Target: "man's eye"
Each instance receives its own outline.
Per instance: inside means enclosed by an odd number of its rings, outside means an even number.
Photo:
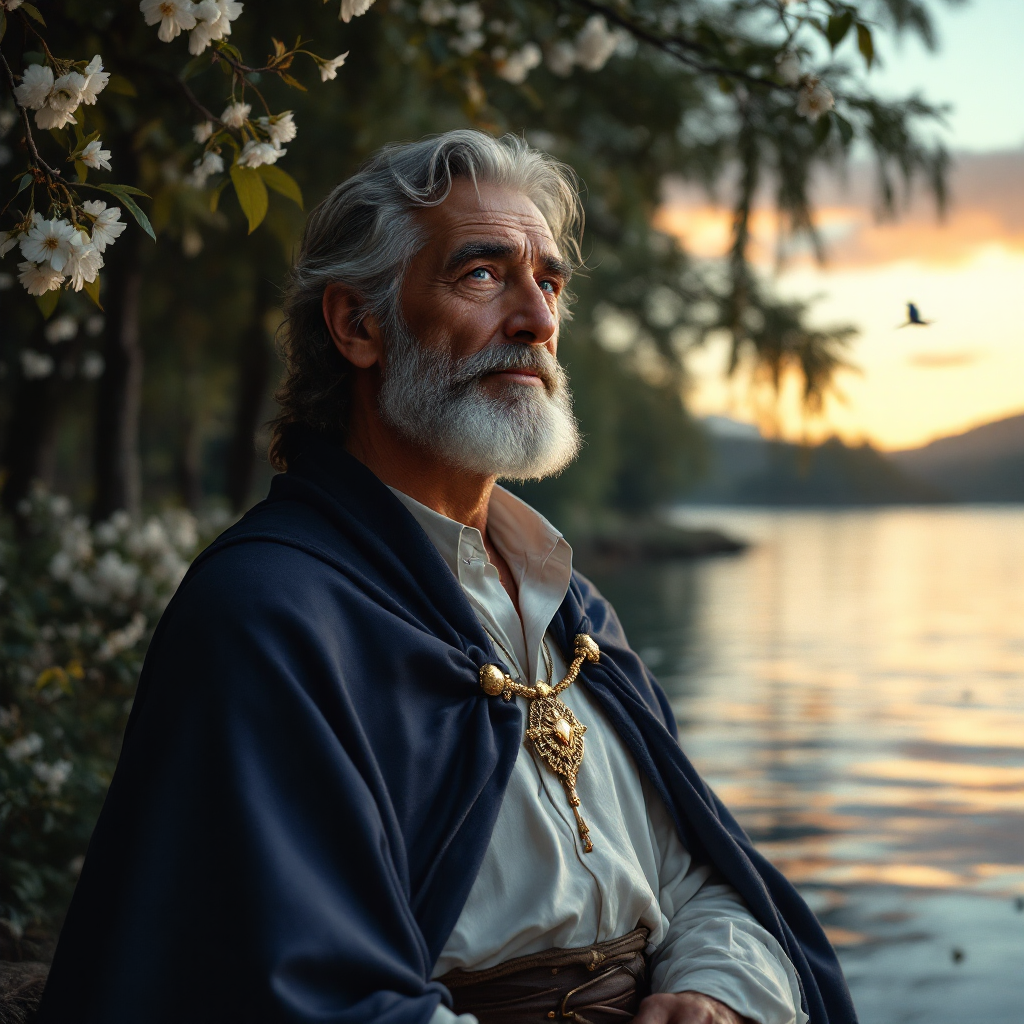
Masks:
[[[554,282],[550,280],[543,280],[538,283],[541,289],[550,293],[551,294],[557,294],[557,288]]]
[[[486,268],[477,268],[472,271],[468,275],[471,279],[484,281],[490,279],[492,275]]]

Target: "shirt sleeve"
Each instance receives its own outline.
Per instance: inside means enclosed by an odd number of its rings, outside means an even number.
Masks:
[[[808,1017],[802,1010],[799,980],[792,964],[774,937],[756,921],[737,892],[705,866],[695,866],[683,845],[660,797],[644,780],[649,822],[659,855],[659,901],[669,929],[651,957],[653,992],[698,991],[721,1001],[742,1016],[761,1024],[806,1024]]]

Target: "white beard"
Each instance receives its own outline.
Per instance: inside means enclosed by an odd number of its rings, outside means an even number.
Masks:
[[[538,480],[561,472],[578,453],[581,443],[565,371],[544,347],[513,342],[488,347],[462,360],[453,359],[446,351],[426,349],[401,322],[388,329],[388,341],[379,406],[383,419],[409,439],[437,453],[446,462],[462,470],[516,480]],[[498,370],[534,369],[544,382],[542,387],[508,382],[498,393],[485,387],[483,377]]]

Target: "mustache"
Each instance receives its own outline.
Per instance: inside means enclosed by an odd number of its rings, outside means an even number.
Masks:
[[[522,344],[503,344],[486,348],[453,364],[451,378],[452,384],[458,387],[468,386],[479,381],[483,377],[493,373],[521,370],[530,370],[538,375],[549,392],[557,391],[565,382],[565,372],[558,361],[545,347]]]

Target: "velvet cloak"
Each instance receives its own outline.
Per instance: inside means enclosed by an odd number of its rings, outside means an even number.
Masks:
[[[39,1016],[39,1024],[230,1024],[264,1022],[426,1024],[448,991],[429,977],[477,875],[520,744],[523,726],[517,706],[481,693],[477,669],[499,659],[450,570],[409,512],[372,473],[331,440],[309,434],[290,471],[274,479],[269,497],[217,540],[193,565],[157,628],[144,668],[118,765],[63,929]],[[818,923],[791,885],[759,853],[682,753],[665,695],[627,643],[615,613],[586,579],[576,573],[551,630],[567,656],[577,632],[590,632],[603,652],[580,676],[669,807],[684,842],[696,858],[711,861],[788,953],[799,973],[811,1024],[855,1024],[856,1018],[839,965]]]

